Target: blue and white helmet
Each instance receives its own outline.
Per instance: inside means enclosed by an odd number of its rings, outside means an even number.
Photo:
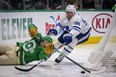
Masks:
[[[68,5],[65,10],[66,12],[69,11],[75,13],[76,13],[76,9],[74,5]]]

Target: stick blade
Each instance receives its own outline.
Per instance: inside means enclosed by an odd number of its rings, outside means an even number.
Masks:
[[[38,65],[34,65],[34,66],[28,69],[23,69],[15,66],[15,69],[20,70],[18,71],[28,72],[32,70],[33,68],[37,66]]]
[[[15,69],[20,70],[18,71],[28,72],[32,69],[25,69],[19,68],[15,66]]]

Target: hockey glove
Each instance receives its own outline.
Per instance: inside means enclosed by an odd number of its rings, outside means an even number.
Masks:
[[[31,27],[29,31],[30,36],[33,38],[37,35],[38,31],[37,32],[37,28],[33,27]]]
[[[48,35],[58,35],[58,31],[55,29],[50,29],[47,34]]]
[[[54,44],[50,43],[49,42],[46,46],[46,48],[44,52],[49,55],[54,51]]]
[[[68,44],[72,42],[72,34],[67,33],[67,34],[64,35],[64,40],[65,44]]]

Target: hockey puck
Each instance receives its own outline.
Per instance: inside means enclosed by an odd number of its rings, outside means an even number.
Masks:
[[[85,74],[85,71],[81,71],[82,74]]]

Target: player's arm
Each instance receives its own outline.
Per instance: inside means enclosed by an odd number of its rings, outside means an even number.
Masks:
[[[30,24],[28,27],[29,34],[31,37],[32,38],[36,37],[36,36],[38,33],[37,28],[34,24]]]
[[[81,22],[77,21],[75,22],[74,23],[74,24],[70,32],[68,33],[72,34],[72,38],[74,38],[78,35],[79,35],[81,31],[80,23]]]
[[[78,35],[79,35],[81,30],[80,25],[80,21],[75,21],[72,27],[72,28],[69,33],[68,33],[63,36],[64,38],[65,43],[67,44],[71,43],[74,38]]]
[[[42,37],[41,33],[38,32],[37,27],[33,24],[32,24],[28,26],[29,34],[31,37],[33,39],[38,42],[40,42],[42,38]]]
[[[44,49],[38,54],[40,60],[45,59],[50,55],[51,55],[52,52],[54,52],[54,44],[50,43],[49,42],[46,46],[46,48],[42,48]]]

